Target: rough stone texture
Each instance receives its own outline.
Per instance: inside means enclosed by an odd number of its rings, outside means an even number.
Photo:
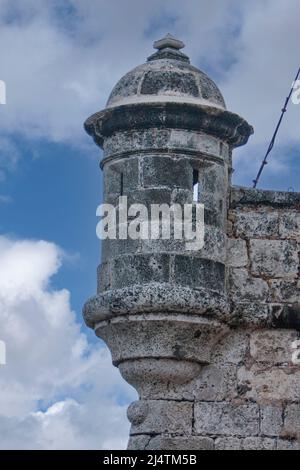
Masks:
[[[122,156],[142,156],[146,151],[150,155],[160,154],[164,149],[168,149],[168,156],[180,156],[181,152],[186,157],[193,155],[196,157],[199,152],[215,157],[220,158],[228,163],[230,160],[228,144],[224,141],[220,142],[219,138],[195,131],[167,128],[148,128],[139,130],[131,129],[125,132],[115,132],[113,136],[108,136],[103,143],[104,156],[106,160],[117,155]],[[103,169],[107,166],[102,163]]]
[[[290,438],[294,438],[300,441],[300,404],[293,404],[287,406],[285,411],[284,424],[283,433],[284,435],[289,437]]]
[[[279,439],[277,442],[277,450],[286,451],[290,451],[295,450],[299,451],[300,449],[300,442],[299,442],[292,440],[287,440]]]
[[[263,303],[256,300],[251,301],[243,300],[243,302],[235,301],[232,305],[231,317],[229,319],[229,323],[232,327],[236,327],[263,328],[267,327],[272,326],[272,322],[271,305]],[[234,296],[234,292],[231,297],[233,301]]]
[[[228,266],[235,268],[239,268],[246,267],[249,261],[248,256],[246,241],[245,240],[229,238],[227,248],[227,260]]]
[[[250,245],[250,260],[252,268],[251,269],[252,274],[258,276],[264,276],[270,278],[275,278],[296,277],[299,269],[299,262],[297,242],[294,240],[251,240]]]
[[[276,450],[276,440],[274,439],[264,438],[260,438],[250,437],[243,440],[242,441],[241,450],[256,450],[258,449],[267,451]]]
[[[193,403],[185,402],[180,403],[175,401],[157,400],[147,400],[147,402],[135,402],[131,404],[128,410],[128,419],[132,424],[131,435],[148,433],[151,434],[170,433],[178,435],[191,435],[192,421],[193,411],[192,413]]]
[[[220,91],[211,79],[201,71],[181,60],[165,59],[163,64],[156,60],[152,60],[143,65],[137,67],[123,77],[114,88],[107,103],[107,107],[125,104],[130,98],[136,100],[140,99],[145,100],[144,95],[155,95],[169,97],[177,97],[196,98],[200,101],[201,98],[221,107],[225,109],[225,103]]]
[[[225,438],[221,437],[223,438],[217,438],[215,442],[215,450],[220,451],[225,451],[223,450],[229,451],[233,451],[242,450],[242,439],[231,437]]]
[[[150,56],[147,63],[136,68],[124,76],[113,89],[106,109],[91,116],[85,123],[85,129],[103,150],[103,158],[100,165],[104,173],[104,201],[117,207],[120,195],[127,196],[129,204],[144,204],[149,211],[152,204],[191,204],[193,200],[195,171],[198,179],[198,201],[205,205],[205,245],[200,251],[187,251],[185,240],[163,239],[154,240],[136,239],[103,240],[102,245],[102,262],[98,269],[98,293],[85,304],[84,320],[109,347],[114,365],[118,367],[124,379],[135,387],[139,394],[139,400],[128,407],[128,416],[132,425],[128,449],[170,450],[300,450],[300,365],[292,362],[293,343],[299,339],[300,323],[300,193],[269,191],[231,186],[233,148],[246,143],[254,129],[239,116],[226,110],[222,95],[212,80],[189,63],[189,58],[179,50],[184,45],[177,40],[166,38],[156,44],[159,50]],[[125,229],[125,221],[118,229]]]
[[[229,364],[228,364],[217,367],[211,366],[203,367],[198,376],[197,381],[193,386],[193,392],[196,400],[202,401],[206,400],[208,401],[212,400],[221,401],[219,400],[233,399],[236,395],[236,368]]]
[[[279,303],[286,302],[284,303],[294,304],[299,302],[300,294],[300,280],[296,276],[293,280],[279,279],[273,279],[269,281],[270,291],[270,301],[275,301],[273,302]]]
[[[223,402],[201,402],[195,404],[195,430],[197,434],[240,436],[259,435],[259,407],[255,404],[239,404]]]
[[[173,438],[167,437],[156,437],[152,438],[146,447],[147,450],[193,450],[210,451],[214,450],[214,440],[209,438],[203,437],[199,437],[191,436],[186,438],[174,437]]]
[[[161,186],[185,189],[190,189],[192,185],[192,176],[191,167],[188,160],[181,158],[161,156],[154,156],[144,157],[141,162],[142,186],[146,188],[153,187],[159,187]]]
[[[296,340],[298,336],[296,331],[282,330],[276,330],[274,331],[266,330],[253,333],[250,340],[250,355],[258,362],[274,364],[287,363],[291,364],[292,343]]]
[[[288,210],[296,211],[300,204],[300,193],[294,192],[273,191],[269,190],[254,189],[243,187],[233,187],[230,196],[230,204],[232,208],[250,208],[256,210],[260,207]]]
[[[249,239],[250,238],[265,238],[274,236],[278,236],[278,232],[279,218],[278,213],[274,213],[269,211],[261,210],[256,211],[258,212],[250,211],[237,211],[234,213],[235,217],[235,234],[237,237]]]
[[[283,410],[282,406],[265,405],[267,406],[261,406],[260,412],[261,414],[261,433],[266,436],[277,436],[281,433],[283,425]]]
[[[230,275],[231,291],[232,299],[238,301],[248,301],[248,302],[260,300],[261,301],[265,301],[267,297],[268,291],[268,286],[267,282],[260,278],[252,277],[246,269],[231,269]]]
[[[293,211],[285,212],[280,215],[279,230],[279,234],[281,238],[293,238],[297,240],[298,241],[300,241],[300,214],[299,210],[297,211]]]
[[[129,441],[127,447],[128,450],[133,450],[133,451],[147,448],[151,438],[151,436],[147,435],[131,435],[129,439]]]
[[[250,336],[249,331],[240,329],[239,331],[235,330],[231,330],[227,335],[218,342],[213,352],[213,364],[220,368],[226,364],[231,365],[236,365],[240,364],[244,362],[245,358],[248,354],[250,346]]]
[[[232,245],[236,244],[236,253],[240,251],[243,241],[246,245],[247,253],[247,263],[242,254],[231,265],[234,269],[230,270],[229,282],[232,302],[232,324],[253,327],[261,327],[298,328],[300,316],[299,308],[300,302],[300,284],[299,280],[300,268],[299,225],[300,198],[298,193],[288,193],[235,187],[231,188],[230,209],[228,215],[229,250]],[[279,347],[277,356],[284,355],[279,362],[287,362],[287,357],[291,358],[290,346],[285,345]],[[282,332],[277,335],[278,342],[284,341],[285,334]],[[270,336],[267,331],[266,335],[265,348],[269,348],[268,340]],[[262,349],[264,345],[264,340],[259,355],[263,357]],[[288,336],[287,342],[291,340]]]
[[[272,450],[276,450],[276,440],[274,439],[255,437],[250,437],[245,439],[233,438],[217,438],[215,446],[216,450],[226,450],[243,451],[247,450],[251,451],[256,450],[264,450],[268,451]]]
[[[238,369],[238,387],[244,390],[244,398],[256,401],[260,403],[270,403],[279,404],[285,401],[293,402],[297,402],[299,398],[300,368],[295,366],[277,365],[270,366],[270,364],[255,364],[249,368],[244,366]]]

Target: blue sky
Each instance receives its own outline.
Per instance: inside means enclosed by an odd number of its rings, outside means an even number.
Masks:
[[[100,257],[99,241],[95,234],[96,218],[95,214],[97,203],[102,198],[102,176],[99,169],[99,153],[92,143],[89,156],[86,151],[77,150],[61,143],[53,143],[42,140],[33,144],[26,139],[19,138],[14,141],[22,153],[22,157],[16,169],[1,185],[3,192],[11,197],[11,202],[0,205],[1,219],[0,230],[13,238],[44,240],[50,240],[66,251],[65,261],[61,269],[52,280],[53,288],[65,288],[72,292],[72,307],[80,315],[81,309],[88,296],[93,294],[96,290],[96,270]],[[92,341],[96,339],[93,333],[86,329],[87,333]],[[33,152],[37,152],[40,156],[32,157]]]
[[[2,290],[0,318],[0,333],[15,351],[21,334],[13,334],[5,319],[8,311],[21,325],[52,312],[57,302],[65,314],[57,341],[64,342],[63,329],[70,330],[72,341],[81,345],[61,368],[60,374],[72,369],[69,381],[52,389],[45,378],[45,385],[36,384],[27,404],[21,406],[19,394],[12,403],[7,398],[11,390],[22,389],[31,377],[17,376],[22,364],[9,362],[0,372],[7,385],[6,394],[0,394],[1,401],[12,405],[0,408],[0,428],[8,429],[6,447],[30,446],[41,429],[41,419],[48,425],[39,445],[43,448],[50,446],[96,448],[100,443],[88,434],[85,440],[78,440],[78,434],[88,425],[93,411],[86,403],[99,403],[99,424],[94,430],[104,446],[125,446],[128,429],[124,404],[136,396],[120,379],[111,366],[108,353],[104,356],[93,333],[83,326],[81,308],[86,299],[96,291],[96,268],[100,259],[99,242],[96,237],[96,208],[102,197],[102,176],[99,169],[100,151],[83,130],[84,119],[103,108],[111,88],[123,74],[146,59],[152,53],[152,42],[168,32],[175,34],[187,44],[186,53],[190,56],[192,63],[209,74],[221,88],[230,110],[240,113],[254,126],[256,132],[246,147],[236,151],[234,184],[249,185],[255,176],[273,131],[286,95],[299,63],[297,51],[299,7],[297,0],[291,0],[287,8],[285,0],[254,0],[250,6],[234,0],[205,2],[135,1],[124,2],[97,0],[39,0],[14,1],[0,0],[0,78],[7,83],[7,104],[0,107],[0,259],[8,259],[13,283],[23,265],[24,279],[15,285],[16,298],[12,296],[7,274],[0,271],[0,286]],[[278,137],[277,145],[262,178],[260,187],[300,191],[299,174],[299,126],[300,106],[291,104]],[[41,371],[48,367],[60,375],[45,353],[39,363],[31,362]],[[63,425],[67,429],[65,441],[55,442],[55,431]],[[49,351],[56,348],[55,335],[48,338],[39,320]],[[84,409],[86,421],[78,422],[76,412],[81,405]],[[29,441],[23,442],[18,435],[17,428],[27,431]],[[34,330],[28,330],[28,345],[33,341]],[[43,402],[54,407],[46,409],[39,409]],[[102,361],[102,369],[97,371],[97,360]],[[18,258],[24,260],[19,269]],[[62,349],[65,358],[69,349]],[[113,414],[115,426],[110,423]],[[42,239],[49,244],[40,245]]]

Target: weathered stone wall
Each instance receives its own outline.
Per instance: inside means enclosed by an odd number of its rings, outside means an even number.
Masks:
[[[281,449],[300,449],[300,367],[292,363],[292,343],[299,338],[298,329],[300,325],[300,279],[299,275],[300,233],[300,194],[233,188],[231,196],[231,207],[228,218],[228,242],[229,290],[232,302],[233,323],[245,328],[243,345],[236,373],[236,388],[233,393],[244,404],[251,402],[253,430],[247,429],[247,436],[253,435],[250,445],[256,440],[256,445]],[[232,445],[239,448],[246,444],[233,440]],[[244,428],[251,422],[250,417]]]
[[[289,193],[248,189],[244,188],[233,188],[231,194],[231,205],[228,218],[228,254],[227,261],[229,268],[229,286],[237,322],[253,325],[262,326],[272,325],[278,327],[283,326],[287,327],[288,316],[290,318],[291,326],[295,326],[296,318],[292,320],[293,310],[300,302],[300,198],[299,193]]]
[[[227,254],[228,276],[228,290],[231,300],[231,315],[226,320],[231,326],[230,332],[220,341],[213,351],[210,364],[201,368],[197,377],[188,384],[170,387],[163,400],[155,400],[155,395],[150,396],[152,401],[134,403],[129,410],[129,417],[133,423],[129,447],[153,449],[246,450],[300,450],[300,366],[292,363],[292,343],[298,339],[300,291],[299,267],[300,217],[300,194],[256,190],[232,187],[230,207],[228,215],[228,245]]]

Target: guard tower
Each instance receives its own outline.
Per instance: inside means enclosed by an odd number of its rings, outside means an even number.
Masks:
[[[274,333],[270,328],[276,313],[279,322],[287,302],[275,302],[271,293],[281,289],[272,273],[268,282],[262,265],[269,262],[267,241],[279,242],[269,250],[288,250],[295,285],[298,273],[297,234],[284,248],[280,236],[267,233],[273,208],[290,207],[295,219],[300,197],[294,194],[288,202],[287,196],[231,187],[232,149],[245,144],[254,130],[243,118],[227,110],[221,92],[208,76],[190,64],[190,60],[182,51],[184,44],[169,34],[154,43],[155,52],[141,65],[126,74],[112,90],[105,109],[91,116],[85,123],[85,129],[103,150],[101,165],[104,175],[104,201],[117,207],[120,196],[127,196],[128,206],[136,202],[150,208],[150,204],[205,204],[205,243],[201,250],[188,250],[185,240],[163,239],[130,239],[102,240],[102,262],[98,270],[98,293],[85,304],[84,321],[105,341],[111,352],[114,366],[118,367],[124,379],[137,389],[140,399],[129,407],[128,417],[132,425],[129,449],[176,449],[261,448],[275,444],[280,433],[277,422],[276,438],[261,433],[260,419],[264,412],[260,408],[260,397],[253,392],[251,381],[257,376],[246,366],[254,363],[261,339],[251,335]],[[280,407],[274,410],[266,407],[264,424],[283,413]],[[289,330],[289,339],[295,339],[295,330]],[[294,273],[295,255],[297,259],[297,269]]]

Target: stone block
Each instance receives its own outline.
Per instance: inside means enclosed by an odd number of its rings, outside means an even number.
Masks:
[[[130,436],[127,448],[127,450],[142,450],[146,449],[148,445],[151,438],[151,436],[145,435],[132,435],[134,436]]]
[[[248,271],[245,269],[232,268],[230,271],[229,283],[231,296],[233,300],[238,302],[247,301],[266,301],[269,290],[267,282],[262,279],[253,277],[249,275]]]
[[[218,342],[213,352],[212,360],[212,364],[216,366],[222,367],[230,364],[235,365],[245,361],[246,356],[248,352],[249,346],[250,335],[247,331],[243,331],[231,330],[230,333]]]
[[[227,223],[224,218],[224,214],[223,211],[219,211],[215,209],[211,208],[208,208],[204,200],[201,199],[201,201],[204,205],[204,215],[205,227],[209,226],[213,226],[219,228],[221,228],[222,232],[224,231],[224,227]]]
[[[184,239],[180,240],[175,239],[171,233],[171,239],[162,239],[161,236],[158,240],[150,238],[146,240],[141,240],[139,244],[139,253],[151,253],[155,254],[160,253],[182,253],[182,254],[186,253],[186,243]]]
[[[227,182],[226,180],[227,176],[223,166],[216,163],[209,166],[203,168],[200,172],[200,181],[202,185],[202,190],[204,194],[209,194],[217,196],[218,195],[223,195]]]
[[[279,436],[282,430],[283,424],[283,411],[281,406],[269,405],[263,405],[260,407],[261,419],[261,434],[265,436]]]
[[[237,451],[242,450],[242,439],[230,437],[226,438],[220,438],[216,439],[215,444],[215,450],[220,451]]]
[[[270,366],[270,364],[254,364],[252,367],[248,368],[244,366],[240,367],[237,374],[238,382],[238,387],[244,388],[245,391],[244,396],[245,399],[254,400],[261,403],[274,402],[272,404],[281,403],[283,399],[287,401],[297,401],[299,397],[300,369],[295,367],[279,366]]]
[[[190,188],[188,189],[184,189],[176,188],[172,190],[172,193],[171,197],[172,197],[171,203],[174,204],[180,204],[181,206],[184,204],[192,204],[193,202],[193,193]]]
[[[151,210],[151,205],[154,204],[160,205],[165,204],[171,205],[172,201],[172,191],[170,187],[170,189],[164,188],[158,187],[160,188],[139,189],[127,193],[126,196],[128,197],[127,202],[129,207],[134,204],[141,204],[145,206],[150,216]]]
[[[184,73],[184,80],[183,80],[181,71],[176,69],[171,71],[162,69],[163,70],[146,70],[143,78],[141,82],[141,87],[140,91],[141,95],[159,95],[171,93],[175,93],[179,95],[199,96],[198,84],[195,75],[192,73]]]
[[[255,437],[249,437],[244,439],[243,438],[242,443],[241,450],[246,450],[250,451],[254,450],[255,451],[259,450],[264,451],[271,451],[276,450],[276,439],[265,438]]]
[[[229,238],[228,240],[227,247],[227,263],[229,267],[237,268],[246,267],[248,263],[248,256],[246,243],[244,240],[238,239]]]
[[[250,249],[251,271],[253,275],[275,278],[297,277],[299,264],[297,241],[292,240],[250,240]]]
[[[126,255],[135,254],[139,251],[140,244],[140,240],[134,240],[128,237],[128,238],[124,240],[116,239],[106,239],[101,241],[101,257],[103,262],[107,262],[117,257]]]
[[[235,229],[235,233],[237,237],[248,238],[246,239],[254,238],[258,238],[271,237],[278,236],[278,230],[279,218],[277,212],[270,212],[265,209],[261,211],[236,211]]]
[[[298,207],[300,202],[300,193],[294,192],[288,192],[258,189],[234,186],[231,189],[231,207],[244,206],[253,207],[263,205],[266,207],[275,207],[287,209],[285,208],[289,207]]]
[[[213,260],[218,261],[222,263],[226,263],[226,238],[222,230],[216,227],[205,225],[204,242],[204,246],[199,252],[199,256],[204,258]]]
[[[170,257],[166,254],[142,254],[131,256],[125,256],[114,259],[111,263],[112,267],[112,288],[121,288],[129,285],[150,283],[151,282],[168,282],[170,274]]]
[[[235,397],[237,392],[236,389],[236,366],[232,364],[228,365],[224,365],[217,367],[213,365],[209,365],[202,368],[197,379],[193,385],[193,391],[196,401],[213,401],[229,400]]]
[[[225,266],[221,263],[206,259],[198,258],[193,256],[175,255],[174,262],[174,282],[181,285],[193,288],[205,287],[205,288],[223,292],[225,288]]]
[[[129,406],[128,411],[128,418],[132,425],[131,430],[131,435],[140,434],[173,433],[179,435],[191,435],[192,427],[192,417],[193,407],[192,403],[161,400],[150,400],[144,402],[138,401]]]
[[[223,402],[201,402],[195,404],[195,429],[196,433],[201,434],[240,436],[258,435],[259,431],[259,409],[257,405],[252,403],[244,404],[243,405]]]
[[[291,364],[292,356],[292,344],[297,338],[297,332],[290,330],[282,330],[268,330],[255,332],[251,334],[250,345],[250,355],[258,362],[264,362],[272,364],[287,363]]]
[[[142,185],[146,188],[161,187],[163,186],[173,188],[189,189],[192,193],[193,181],[192,182],[193,174],[193,170],[188,159],[164,156],[153,155],[144,157],[141,161],[142,181]]]
[[[300,404],[298,403],[299,404],[294,404],[288,405],[285,411],[285,413],[283,433],[285,437],[289,437],[294,438],[300,441]],[[298,396],[298,401],[299,399],[299,394]],[[299,382],[298,385],[299,386]]]
[[[211,155],[220,156],[220,140],[213,136],[199,132],[177,129],[172,129],[169,142],[169,147],[178,150],[183,149],[196,150],[197,152],[206,153]],[[223,146],[224,153],[228,152],[228,145],[224,143],[224,148]]]
[[[290,211],[285,211],[281,214],[280,218],[279,229],[279,233],[280,237],[285,238],[292,238],[297,240],[300,241],[300,212],[295,210],[288,210]]]
[[[138,154],[145,150],[153,151],[153,149],[168,149],[171,135],[171,129],[151,127],[150,128],[135,130],[137,129],[131,129],[124,132],[117,131],[111,136],[106,137],[103,147],[104,151],[104,156],[107,157],[117,154],[123,153]],[[183,133],[188,131],[182,131]]]
[[[104,166],[104,200],[107,201],[110,195],[118,195],[116,196],[126,195],[131,191],[136,190],[139,186],[139,163],[138,158],[132,157],[131,158],[121,159],[123,160],[114,161]]]
[[[192,451],[190,450],[210,451],[214,450],[214,440],[210,438],[190,436],[191,437],[171,437],[157,436],[152,438],[146,448],[148,450],[185,450]]]
[[[300,302],[300,281],[297,277],[297,279],[278,279],[270,280],[270,301],[275,302],[284,302],[293,304],[294,303]]]
[[[269,305],[259,302],[250,301],[246,302],[236,302],[233,307],[230,322],[232,326],[245,326],[253,328],[270,326],[272,323],[272,316]]]
[[[110,265],[107,261],[98,266],[97,271],[97,280],[98,292],[105,292],[105,291],[110,289],[111,287],[110,272]]]

